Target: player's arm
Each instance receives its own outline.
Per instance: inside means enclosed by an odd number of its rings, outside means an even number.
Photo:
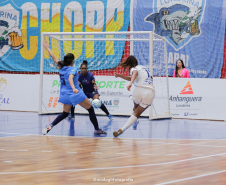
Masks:
[[[81,82],[79,81],[78,80],[80,88],[82,89],[83,88]]]
[[[93,88],[96,90],[98,90],[98,87],[95,81],[95,79],[92,80]]]
[[[45,42],[43,44],[44,49],[45,48],[46,48],[54,62],[58,65],[58,63],[59,61],[53,53],[51,49],[50,49],[48,44]]]
[[[74,93],[77,94],[79,90],[75,88],[73,80],[74,76],[74,74],[70,74],[69,77],[68,81],[69,79],[69,83]]]
[[[115,76],[116,78],[119,77],[125,80],[130,81],[131,79],[131,77],[122,75],[118,73],[115,73]]]
[[[91,79],[90,79],[92,84],[95,91],[98,90],[97,84],[96,84],[94,75],[91,73],[92,74]]]
[[[94,87],[96,84],[95,79],[91,81]]]
[[[131,83],[127,86],[127,90],[130,91],[130,89],[132,86],[132,85],[138,74],[138,71],[133,70],[135,71],[132,72],[132,76],[130,82]]]

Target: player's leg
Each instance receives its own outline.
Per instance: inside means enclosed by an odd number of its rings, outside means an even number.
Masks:
[[[134,111],[134,114],[130,116],[130,117],[124,126],[116,132],[113,132],[113,135],[116,137],[120,135],[121,134],[133,124],[135,123],[140,116],[147,108],[151,103],[153,100],[155,96],[155,91],[151,89],[149,89],[137,88],[136,90],[135,88],[133,95],[135,104],[139,104],[140,105],[136,107]]]
[[[141,114],[147,109],[147,108],[148,107],[144,108],[139,105],[138,105],[134,112],[134,114],[130,116],[125,125],[120,129],[116,132],[113,132],[113,135],[116,137],[120,135],[127,129],[132,125],[136,123]]]
[[[133,129],[136,130],[137,128],[138,123],[139,125],[139,119],[137,119],[137,120],[133,125]],[[134,114],[135,109],[140,105],[138,103],[137,105],[134,101],[134,106],[132,114],[133,116]]]
[[[74,113],[75,107],[71,106],[71,114],[69,114],[68,119],[72,119],[75,118],[75,114]]]
[[[61,121],[66,118],[69,114],[70,110],[72,106],[73,105],[70,105],[64,104],[63,111],[64,112],[59,115],[58,116],[53,122],[44,129],[42,131],[43,134],[45,135],[56,125]]]
[[[111,115],[110,114],[107,109],[105,105],[102,103],[100,109],[104,112],[105,112],[107,116],[108,116],[110,120],[113,120],[115,118]],[[92,97],[93,101],[95,99],[99,99],[99,95],[96,91],[96,95],[95,93],[94,96]]]
[[[94,110],[89,100],[88,99],[87,97],[85,100],[79,103],[80,105],[81,106],[86,109],[89,113],[89,117],[91,122],[92,122],[95,129],[94,134],[96,135],[103,134],[107,134],[106,132],[102,131],[99,127],[95,112],[94,111]]]

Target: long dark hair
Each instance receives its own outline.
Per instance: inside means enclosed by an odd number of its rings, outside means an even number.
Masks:
[[[71,53],[69,53],[64,56],[64,60],[63,61],[59,61],[58,65],[60,69],[65,66],[71,65],[71,63],[72,63],[74,59],[74,55]]]
[[[181,61],[182,65],[182,69],[185,68],[183,60],[179,59],[178,59],[176,63],[176,67],[175,71],[176,69],[175,73],[175,77],[178,77],[178,70],[179,68],[177,66],[177,62],[180,61]]]
[[[124,72],[128,66],[129,67],[128,71],[132,70],[130,69],[137,66],[138,64],[138,62],[136,58],[132,55],[128,57],[125,62],[121,63],[121,65],[124,69]]]
[[[83,62],[80,66],[81,69],[84,64],[88,69],[88,64],[87,60],[83,60]]]

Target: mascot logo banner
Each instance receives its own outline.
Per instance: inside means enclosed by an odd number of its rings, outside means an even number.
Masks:
[[[166,38],[169,44],[176,50],[183,48],[186,44],[190,42],[193,37],[197,37],[201,35],[201,30],[200,26],[202,19],[206,3],[205,0],[181,0],[177,1],[167,0],[153,0],[153,13],[148,15],[144,20],[153,24],[154,24],[154,32],[159,35]]]

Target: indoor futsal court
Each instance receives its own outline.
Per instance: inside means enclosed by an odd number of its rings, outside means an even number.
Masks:
[[[0,185],[87,185],[91,184],[104,185],[118,184],[145,185],[226,185],[226,0],[47,0],[0,0]]]
[[[49,184],[117,184],[121,183],[132,184],[151,184],[155,185],[176,184],[180,185],[201,184],[225,184],[226,161],[226,126],[224,121],[215,121],[175,119],[148,121],[148,118],[141,118],[136,131],[131,127],[123,134],[117,138],[113,138],[112,132],[121,127],[128,118],[115,116],[115,120],[111,121],[105,116],[98,116],[99,124],[107,133],[106,137],[94,137],[93,132],[93,127],[86,115],[75,115],[75,119],[66,119],[51,130],[48,135],[42,136],[41,131],[44,127],[55,119],[56,115],[39,115],[36,113],[5,111],[1,111],[0,114],[0,167],[0,184]]]

